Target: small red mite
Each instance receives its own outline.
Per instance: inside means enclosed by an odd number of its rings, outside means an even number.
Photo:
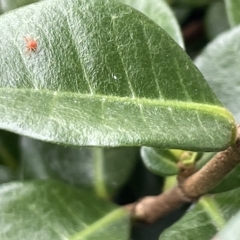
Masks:
[[[28,36],[29,37],[24,37],[26,44],[26,51],[29,53],[35,52],[36,51],[38,46],[37,39],[34,39]]]

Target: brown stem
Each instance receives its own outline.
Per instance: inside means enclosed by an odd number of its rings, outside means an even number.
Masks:
[[[224,151],[217,153],[204,167],[194,174],[187,178],[181,187],[184,193],[190,198],[198,198],[205,194],[215,187],[221,180],[225,176],[240,163],[240,124],[237,127],[237,139],[234,145],[228,148]]]
[[[157,196],[152,196],[143,198],[138,202],[124,206],[130,213],[132,217],[138,221],[143,221],[149,223],[151,223],[177,209],[184,205],[184,204],[193,202],[199,199],[203,195],[210,191],[213,187],[217,185],[221,179],[229,173],[240,161],[240,124],[237,127],[237,138],[235,144],[224,151],[218,153],[200,170],[189,177],[178,186]]]
[[[152,196],[146,197],[142,199],[138,202],[134,204],[130,204],[125,207],[130,213],[133,219],[149,223],[155,222],[158,219],[181,207],[183,204],[187,203],[191,203],[191,199],[186,198],[183,193],[179,187],[174,187],[174,188],[161,194],[157,196]]]

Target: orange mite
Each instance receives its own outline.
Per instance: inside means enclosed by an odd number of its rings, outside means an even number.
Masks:
[[[24,37],[26,44],[26,51],[29,53],[35,52],[36,51],[38,46],[37,39],[34,39],[30,37]]]

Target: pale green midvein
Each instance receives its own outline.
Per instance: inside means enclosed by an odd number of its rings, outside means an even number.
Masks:
[[[104,99],[105,102],[109,101],[110,102],[128,102],[136,105],[138,104],[142,104],[162,107],[167,107],[184,108],[187,110],[201,110],[202,112],[213,113],[223,116],[225,118],[231,119],[234,123],[235,122],[233,117],[232,115],[227,109],[220,105],[213,105],[201,103],[192,102],[174,101],[155,99],[140,98],[122,97],[109,95],[105,95],[93,94],[95,95],[88,94],[84,94],[72,92],[71,93],[67,92],[57,92],[57,97],[66,96],[70,97],[74,100],[83,98],[87,98],[98,99],[101,101]],[[45,93],[52,96],[55,91],[44,89],[39,90],[19,89],[4,88],[0,88],[0,92],[3,91],[5,92],[11,90],[9,91],[16,92],[30,92],[34,93],[38,92],[41,94]]]
[[[98,230],[101,229],[110,223],[112,223],[126,216],[126,212],[123,209],[119,208],[121,209],[117,209],[111,212],[102,218],[91,225],[80,232],[75,234],[71,237],[70,236],[69,240],[85,240],[85,238],[93,233]]]
[[[94,170],[94,189],[97,195],[103,198],[107,198],[108,197],[108,193],[105,185],[104,174],[105,176],[104,165],[104,155],[103,153],[104,149],[102,148],[95,147],[94,149],[93,147],[93,152]]]
[[[223,228],[226,223],[226,222],[216,201],[212,197],[208,196],[205,196],[201,198],[199,202],[202,206],[205,211],[211,219],[213,223],[216,227],[219,230]]]

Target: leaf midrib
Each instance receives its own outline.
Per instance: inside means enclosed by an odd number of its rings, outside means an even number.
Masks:
[[[214,224],[218,231],[222,229],[226,223],[226,221],[224,217],[221,212],[221,210],[216,201],[217,200],[213,200],[215,199],[209,196],[205,196],[201,198],[199,202],[202,206],[204,210],[211,220],[212,223]]]
[[[102,228],[108,224],[118,220],[127,215],[127,214],[123,209],[119,208],[119,209],[114,210],[106,215],[102,218],[90,225],[86,228],[70,237],[69,236],[69,240],[81,240],[90,235],[96,231]]]
[[[172,100],[148,99],[150,98],[139,98],[135,97],[135,98],[117,96],[109,95],[91,94],[87,94],[72,92],[59,92],[51,90],[41,89],[43,90],[22,89],[0,88],[0,92],[3,91],[3,92],[11,90],[11,91],[22,92],[24,93],[29,92],[38,92],[42,94],[47,93],[47,94],[52,93],[52,97],[65,96],[70,96],[75,97],[75,100],[79,98],[85,98],[100,99],[101,101],[116,102],[128,102],[133,104],[142,106],[143,105],[155,106],[168,108],[171,112],[171,108],[179,108],[189,110],[197,110],[203,112],[212,114],[216,114],[225,118],[227,118],[231,121],[235,122],[231,113],[227,109],[220,105],[215,105],[217,104],[212,105],[204,103],[191,102],[187,102]]]

